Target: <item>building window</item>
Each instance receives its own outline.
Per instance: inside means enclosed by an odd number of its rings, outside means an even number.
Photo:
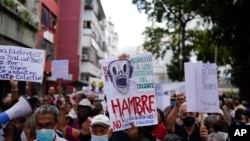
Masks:
[[[49,12],[48,8],[46,8],[43,4],[42,9],[41,22],[44,26],[49,27]]]
[[[91,21],[84,21],[84,28],[91,28]]]
[[[49,28],[51,31],[55,31],[56,27],[56,16],[52,14],[50,16],[50,21]]]
[[[54,58],[54,45],[50,42],[41,37],[40,42],[40,49],[46,50],[46,60],[53,60]]]
[[[42,8],[41,23],[50,30],[50,31],[55,32],[56,26],[56,21],[57,19],[55,15],[50,11],[49,10],[48,8],[43,5]]]

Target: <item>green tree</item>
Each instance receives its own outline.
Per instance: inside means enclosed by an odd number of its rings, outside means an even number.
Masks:
[[[230,72],[232,77],[231,79],[231,83],[239,87],[239,94],[242,99],[246,99],[250,102],[250,90],[248,84],[250,77],[250,48],[249,50],[250,42],[250,21],[246,19],[250,19],[250,0],[219,0],[221,1],[213,0],[206,0],[208,1],[203,1],[203,3],[198,10],[200,15],[205,18],[207,22],[212,22],[214,27],[218,27],[213,29],[213,36],[219,36],[222,38],[219,40],[215,40],[222,46],[226,46],[228,51],[229,49],[231,53],[231,61],[230,63],[232,68]]]
[[[168,49],[174,49],[179,51],[173,53],[180,53],[173,56],[178,56],[181,65],[177,65],[180,70],[176,72],[181,72],[177,80],[182,79],[184,74],[183,71],[183,62],[189,61],[189,52],[185,45],[186,31],[186,27],[188,22],[194,19],[198,15],[193,10],[197,5],[198,1],[194,0],[154,0],[150,1],[142,0],[132,0],[132,3],[135,4],[140,12],[145,12],[148,16],[149,19],[153,22],[157,22],[166,24],[166,27],[162,28],[156,27],[158,28],[146,28],[144,34],[147,38],[147,40],[144,44],[145,48],[150,51],[158,57],[163,57]],[[167,35],[171,38],[178,39],[177,43],[171,44],[168,42],[162,43],[161,39],[165,36],[163,35]]]

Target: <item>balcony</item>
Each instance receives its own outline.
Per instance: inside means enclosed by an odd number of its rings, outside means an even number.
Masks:
[[[32,22],[36,22],[32,19],[30,20],[32,14],[28,11],[30,10],[26,10],[19,8],[18,4],[14,3],[10,5],[8,5],[4,3],[0,3],[0,34],[8,38],[5,39],[9,39],[12,41],[18,42],[23,44],[23,45],[28,47],[33,48],[36,46],[36,33],[38,29],[37,28],[37,24],[33,25],[35,24]]]
[[[97,77],[100,77],[102,72],[101,73],[101,69],[94,65],[90,62],[82,62],[80,68],[80,73],[82,73]]]

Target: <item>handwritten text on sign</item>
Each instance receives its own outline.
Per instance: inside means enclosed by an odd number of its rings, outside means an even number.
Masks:
[[[54,60],[53,59],[51,68],[52,72],[52,76],[53,78],[62,79],[68,79],[69,71],[69,61],[67,60]]]
[[[199,62],[195,63],[185,63],[185,87],[189,89],[185,90],[186,94],[187,106],[187,111],[193,112],[210,113],[215,113],[219,111],[219,98],[218,91],[217,72],[217,68],[216,64],[212,63],[206,63]]]
[[[104,76],[105,84],[104,86],[107,99],[107,104],[110,118],[112,125],[113,130],[117,131],[125,129],[130,128],[130,123],[133,122],[135,126],[142,126],[153,125],[157,124],[157,114],[155,98],[154,78],[152,60],[152,54],[148,53],[132,56],[128,59],[121,60],[115,59],[109,59],[101,60],[102,68]]]
[[[3,80],[9,80],[9,79],[11,75],[13,76],[15,80],[19,80],[35,82],[42,82],[43,78],[44,65],[45,55],[45,51],[43,50],[34,49],[22,48],[24,47],[6,46],[0,45],[0,79]]]

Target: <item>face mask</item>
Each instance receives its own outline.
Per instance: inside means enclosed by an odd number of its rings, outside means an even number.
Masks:
[[[195,120],[195,118],[191,117],[187,117],[183,119],[183,122],[185,126],[190,127],[194,124]]]
[[[228,137],[228,133],[218,131],[217,133],[220,135],[222,136],[220,137],[222,137],[224,141],[226,141]]]
[[[53,141],[53,140],[55,137],[55,131],[52,129],[39,129],[41,130],[36,130],[36,136],[38,141]]]
[[[97,136],[92,134],[91,137],[91,141],[108,141],[108,135]]]
[[[171,106],[174,107],[176,103],[175,100],[171,100],[170,103]]]

